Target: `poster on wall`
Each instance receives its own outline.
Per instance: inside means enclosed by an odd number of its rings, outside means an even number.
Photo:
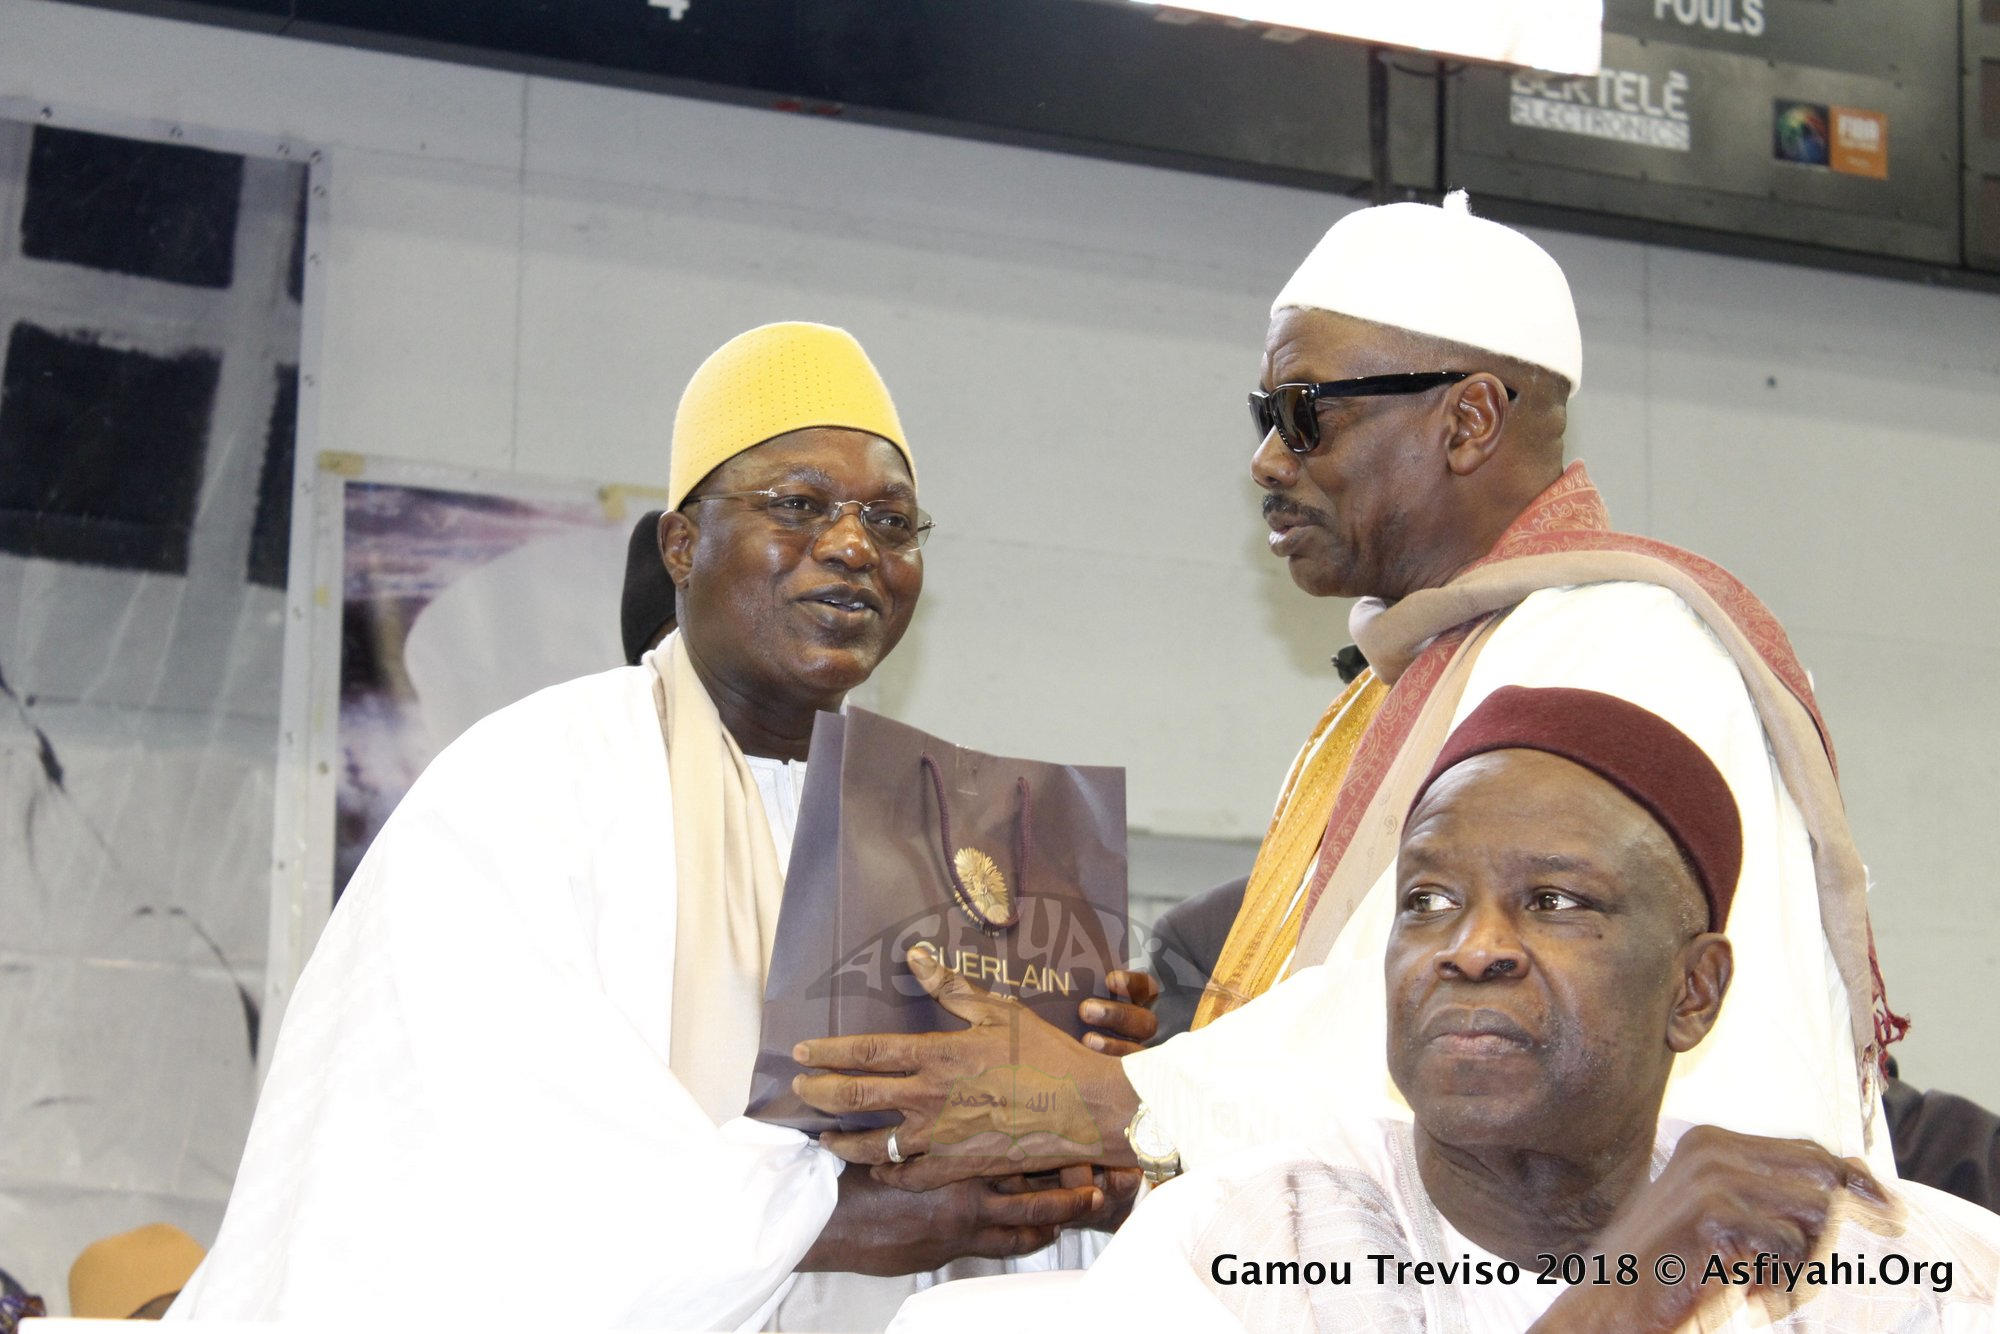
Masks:
[[[335,739],[337,757],[330,890],[336,900],[391,811],[434,756],[477,720],[550,684],[624,664],[618,617],[628,538],[638,517],[659,503],[660,493],[622,485],[550,483],[459,471],[454,474],[337,456],[324,471],[342,484],[327,488],[327,503],[337,510],[340,548]]]

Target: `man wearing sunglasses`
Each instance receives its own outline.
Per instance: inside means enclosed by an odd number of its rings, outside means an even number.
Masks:
[[[970,1030],[909,1038],[841,1038],[807,1044],[800,1093],[823,1108],[899,1110],[899,1160],[876,1173],[914,1187],[976,1170],[927,1138],[955,1079],[1016,1062],[1071,1081],[1106,1138],[1156,1179],[1254,1145],[1311,1133],[1330,1112],[1409,1117],[1388,1076],[1381,970],[1394,899],[1394,832],[1452,725],[1502,685],[1563,686],[1616,695],[1669,720],[1712,756],[1736,794],[1745,824],[1745,868],[1736,921],[1737,999],[1705,1044],[1678,1060],[1664,1099],[1667,1116],[1748,1133],[1808,1139],[1893,1175],[1876,1061],[1894,1029],[1874,966],[1862,866],[1850,838],[1810,685],[1774,617],[1725,571],[1691,553],[1615,531],[1580,462],[1564,467],[1567,402],[1582,382],[1581,335],[1567,281],[1553,258],[1523,234],[1471,215],[1462,194],[1437,207],[1402,203],[1354,212],[1330,230],[1275,301],[1253,412],[1251,472],[1261,489],[1271,548],[1307,594],[1358,598],[1348,628],[1370,664],[1333,702],[1296,759],[1192,1032],[1118,1060],[1092,1053],[939,967],[916,970]],[[825,1139],[852,1162],[887,1164],[884,1130]]]

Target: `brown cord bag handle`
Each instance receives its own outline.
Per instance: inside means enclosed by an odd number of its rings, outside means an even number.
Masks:
[[[1018,897],[1026,894],[1025,877],[1032,845],[1032,791],[1025,777],[1015,780],[1021,807],[1015,837],[1015,884],[1011,893],[1007,881],[990,856],[971,846],[954,850],[951,836],[945,788],[937,761],[927,752],[922,754],[920,764],[930,778],[937,798],[939,831],[949,883],[957,904],[981,931],[993,936],[1016,924],[1019,918]]]

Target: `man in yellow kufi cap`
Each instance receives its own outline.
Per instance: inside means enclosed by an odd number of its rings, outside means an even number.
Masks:
[[[837,710],[901,639],[921,592],[928,517],[919,506],[912,453],[888,390],[856,339],[837,327],[791,322],[752,329],[721,347],[693,375],[676,414],[659,551],[675,589],[678,628],[638,663],[548,688],[483,719],[437,756],[384,827],[349,885],[291,1001],[217,1244],[171,1314],[223,1320],[437,1320],[443,1328],[535,1317],[573,1328],[858,1328],[883,1322],[914,1281],[871,1295],[864,1275],[907,1275],[964,1255],[1009,1256],[1036,1249],[1103,1203],[1093,1186],[1009,1194],[984,1181],[919,1195],[879,1185],[797,1132],[742,1118],[758,1044],[762,995],[815,711]]]

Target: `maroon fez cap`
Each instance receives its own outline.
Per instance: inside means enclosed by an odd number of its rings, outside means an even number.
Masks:
[[[1704,751],[1671,723],[1632,702],[1603,693],[1575,688],[1505,686],[1495,691],[1454,729],[1411,803],[1412,812],[1441,775],[1465,760],[1484,753],[1508,749],[1535,749],[1567,759],[1601,776],[1642,807],[1669,833],[1694,869],[1710,908],[1708,930],[1722,931],[1736,888],[1742,860],[1742,835],[1737,805],[1727,782]]]

